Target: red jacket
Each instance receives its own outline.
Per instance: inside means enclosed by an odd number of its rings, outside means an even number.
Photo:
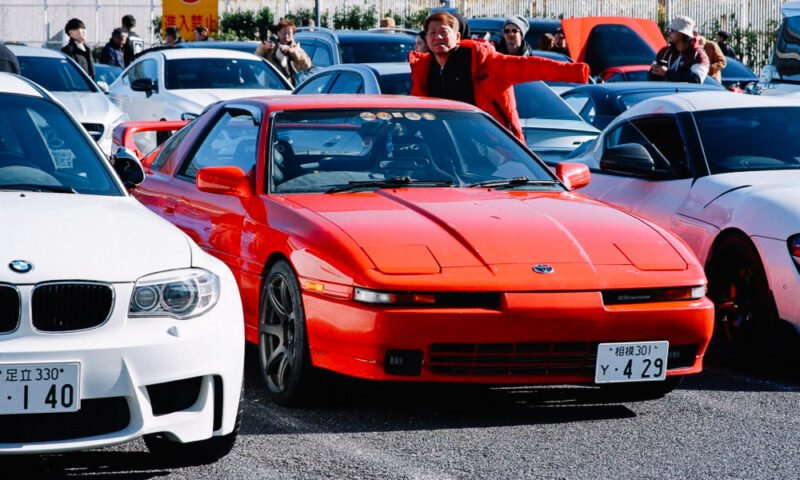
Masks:
[[[586,83],[589,75],[589,66],[584,63],[567,63],[539,57],[524,57],[499,54],[488,43],[469,40],[462,40],[459,44],[460,48],[468,48],[472,51],[471,60],[472,81],[476,106],[489,113],[499,122],[510,130],[515,136],[524,141],[512,85],[519,83],[540,80],[579,83]],[[431,65],[435,60],[432,54],[411,51],[410,58],[412,85],[410,95],[427,96],[427,80]]]

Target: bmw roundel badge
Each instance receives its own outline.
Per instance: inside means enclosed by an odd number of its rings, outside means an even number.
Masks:
[[[533,271],[537,273],[544,274],[548,274],[553,273],[554,269],[552,266],[544,264],[538,264],[533,267]]]
[[[15,260],[9,263],[9,268],[13,271],[20,273],[26,273],[30,272],[33,268],[33,264],[27,261],[23,260]]]

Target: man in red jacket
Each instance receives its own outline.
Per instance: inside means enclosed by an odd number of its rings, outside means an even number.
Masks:
[[[566,63],[538,57],[524,57],[504,55],[496,52],[489,43],[460,39],[458,19],[446,12],[437,12],[427,17],[423,25],[430,53],[410,52],[411,75],[412,79],[411,95],[434,97],[463,101],[474,105],[490,114],[517,137],[524,141],[512,86],[517,83],[539,80],[544,80],[579,83],[586,83],[589,73],[589,66],[583,63]]]

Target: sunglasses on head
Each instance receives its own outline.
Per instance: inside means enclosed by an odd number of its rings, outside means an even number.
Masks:
[[[504,29],[504,33],[510,34],[513,33],[520,33],[520,30],[516,29]]]

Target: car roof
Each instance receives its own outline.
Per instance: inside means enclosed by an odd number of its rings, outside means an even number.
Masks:
[[[793,106],[800,106],[800,98],[789,96],[767,96],[738,94],[727,91],[684,92],[682,93],[645,100],[623,113],[620,117],[627,117],[639,115],[657,110],[658,113],[673,114],[689,111],[694,112],[714,110],[768,107]]]
[[[36,57],[59,58],[64,58],[64,55],[60,51],[39,47],[33,47],[14,45],[7,45],[16,56]]]
[[[477,27],[495,26],[498,28],[502,28],[506,21],[507,17],[486,17],[482,18],[471,18],[466,20],[467,23],[471,28],[473,24]],[[561,25],[561,21],[558,19],[531,17],[525,17],[529,23],[530,27],[536,29],[547,29],[551,28],[554,30],[558,29]]]
[[[20,76],[10,73],[0,72],[0,94],[14,94],[32,96],[43,98],[47,98],[43,91],[32,82]]]
[[[390,108],[395,109],[440,109],[474,111],[482,111],[469,104],[449,100],[418,97],[383,95],[373,95],[353,94],[349,95],[329,94],[311,94],[307,95],[291,95],[260,97],[253,97],[246,99],[231,100],[236,103],[249,102],[260,104],[266,104],[272,111],[279,110],[312,109],[318,108],[323,109],[335,108],[358,109]]]
[[[305,38],[317,38],[322,37],[342,43],[360,43],[364,42],[385,43],[409,43],[413,44],[415,42],[414,35],[401,32],[393,33],[350,30],[341,30],[317,29],[315,30],[306,30],[298,31],[295,35],[298,40],[302,40]]]
[[[148,53],[151,54],[161,54],[168,60],[175,59],[198,58],[214,58],[237,59],[261,59],[252,53],[243,52],[231,49],[211,48],[167,48]]]

